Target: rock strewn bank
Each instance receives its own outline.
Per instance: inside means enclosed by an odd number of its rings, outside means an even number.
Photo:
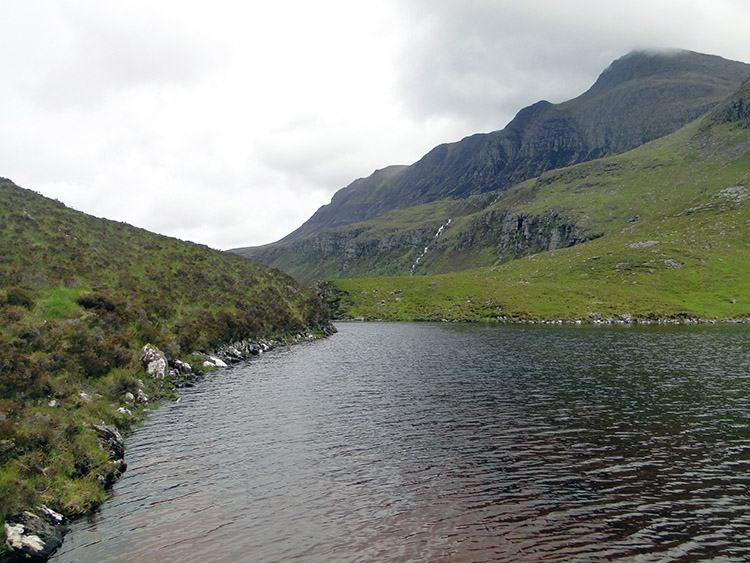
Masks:
[[[597,313],[591,313],[587,319],[539,319],[517,318],[504,316],[481,319],[449,318],[408,320],[407,322],[479,323],[495,323],[507,325],[632,325],[690,325],[721,324],[750,324],[750,317],[738,318],[726,318],[721,320],[697,318],[688,316],[684,317],[655,318],[638,318],[628,314],[606,317]],[[366,322],[400,322],[399,319],[366,318],[362,316],[357,317],[337,319],[341,321]]]
[[[609,316],[594,312],[589,314],[587,319],[556,319],[552,320],[546,319],[534,319],[499,317],[494,320],[503,324],[533,324],[556,325],[570,324],[579,325],[587,324],[598,325],[685,325],[712,324],[750,324],[750,317],[742,318],[726,318],[721,320],[700,318],[687,315],[672,317],[638,317],[628,314]],[[446,319],[442,319],[443,322],[451,322]]]
[[[246,339],[226,344],[211,352],[195,352],[190,356],[196,359],[193,364],[177,359],[169,359],[164,352],[148,343],[140,350],[139,359],[147,376],[156,379],[161,379],[176,388],[193,385],[196,379],[210,370],[219,369],[258,356],[278,346],[313,340],[317,337],[310,333],[298,333],[291,338],[283,340],[258,340]],[[44,505],[40,505],[7,519],[5,523],[5,550],[0,553],[0,563],[9,563],[19,561],[47,561],[62,544],[64,536],[68,529],[67,518]],[[93,425],[100,447],[109,454],[110,461],[98,478],[106,489],[110,488],[128,467],[125,461],[125,441],[117,428],[103,423]],[[121,398],[124,405],[147,405],[150,399],[143,391],[144,386],[140,380],[137,395],[127,391]],[[337,332],[331,323],[319,328],[325,337]],[[126,406],[121,406],[117,410],[121,414],[133,417],[137,416]],[[86,394],[82,393],[82,400],[92,400]]]

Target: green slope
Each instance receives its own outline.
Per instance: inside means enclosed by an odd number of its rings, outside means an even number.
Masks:
[[[481,211],[458,218],[421,262],[422,271],[438,270],[448,264],[464,264],[484,259],[486,267],[445,275],[331,280],[341,293],[330,295],[340,305],[339,314],[345,318],[499,320],[588,320],[600,318],[675,319],[746,319],[750,315],[750,160],[750,83],[709,115],[668,136],[625,154],[545,173],[537,179],[517,185]],[[486,244],[500,227],[488,219],[504,217],[562,217],[591,237],[587,242],[507,261]]]
[[[158,235],[120,223],[94,218],[1,180],[0,193],[0,519],[40,502],[68,515],[85,513],[104,498],[103,476],[107,476],[108,454],[98,447],[92,425],[103,421],[124,431],[137,420],[141,408],[123,401],[123,395],[139,389],[138,379],[144,379],[144,392],[153,399],[173,393],[170,381],[148,379],[137,359],[139,349],[151,342],[172,358],[188,359],[192,350],[211,350],[221,344],[245,338],[256,339],[284,338],[311,331],[319,333],[328,326],[328,314],[316,295],[281,272],[261,266],[234,255]],[[116,411],[120,405],[134,410],[133,416]],[[81,400],[80,392],[86,393],[91,401]]]

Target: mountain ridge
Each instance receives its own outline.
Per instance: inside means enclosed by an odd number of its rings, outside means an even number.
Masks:
[[[616,60],[601,73],[592,87],[576,98],[556,105],[544,100],[522,109],[502,131],[471,135],[457,142],[438,145],[413,165],[386,168],[341,190],[306,223],[279,242],[256,248],[234,249],[236,253],[285,270],[306,283],[328,277],[405,274],[424,246],[444,244],[431,239],[439,227],[453,217],[452,230],[463,228],[461,216],[466,216],[500,198],[513,197],[510,188],[520,182],[540,182],[546,173],[578,162],[595,160],[599,153],[617,152],[618,147],[643,146],[643,140],[662,138],[661,134],[704,114],[734,94],[750,73],[750,65],[681,50],[665,55],[635,52]],[[574,224],[559,213],[545,217],[518,217],[511,215],[494,215],[505,224],[505,232],[496,235],[507,242],[503,256],[510,258],[534,251],[551,250],[564,243],[593,239],[599,234]],[[486,250],[475,250],[446,259],[440,271],[454,271],[480,265],[498,256]],[[636,106],[632,128],[616,127],[618,119],[606,119],[608,104],[614,98],[616,108]],[[349,221],[352,215],[339,216],[339,210],[358,206],[370,219]],[[448,178],[438,199],[427,184],[442,175]],[[508,155],[523,165],[519,171],[508,171],[501,166]],[[404,207],[389,205],[395,189],[407,193],[400,200]],[[672,109],[654,125],[652,115],[662,112],[666,103]],[[603,123],[587,132],[580,131],[598,117]],[[470,233],[465,236],[464,246],[480,239]],[[534,154],[545,154],[550,157],[537,162]],[[597,108],[592,117],[585,114],[593,105]],[[321,216],[330,227],[319,228]],[[600,152],[590,150],[591,143],[598,144]],[[543,225],[546,235],[533,231]],[[582,139],[594,139],[587,145]],[[618,135],[607,133],[612,128]]]
[[[327,229],[372,219],[392,209],[405,208],[446,198],[463,198],[480,193],[504,189],[549,170],[625,151],[672,132],[701,115],[730,95],[750,74],[750,65],[712,55],[677,50],[668,52],[634,51],[614,61],[599,76],[590,89],[571,100],[556,105],[544,100],[520,110],[507,126],[501,130],[471,135],[457,142],[439,144],[412,165],[380,169],[367,178],[360,178],[334,195],[330,204],[323,206],[304,224],[278,242],[291,242]],[[262,250],[238,247],[234,252],[268,263]]]
[[[461,199],[446,199],[405,209],[393,210],[375,219],[324,231],[298,240],[272,245],[262,250],[263,260],[290,273],[305,283],[313,283],[316,279],[446,273],[503,262],[538,252],[554,250],[595,240],[606,232],[606,218],[612,214],[612,209],[628,209],[626,219],[635,221],[626,225],[634,227],[645,214],[638,201],[626,205],[619,201],[587,211],[578,209],[586,199],[623,174],[621,164],[609,157],[548,171],[508,189],[474,195]],[[712,186],[711,174],[716,174],[712,167],[717,156],[712,144],[717,137],[709,133],[725,123],[742,129],[750,107],[749,82],[745,82],[739,89],[698,119],[672,134],[652,141],[620,156],[653,153],[654,164],[640,166],[626,176],[631,184],[649,180],[659,185],[673,180],[660,176],[659,170],[672,169],[666,164],[677,157],[671,155],[665,164],[657,155],[662,144],[670,144],[677,156],[690,148],[690,167],[705,167],[705,190]],[[566,193],[564,206],[553,201],[543,206],[540,194],[561,175],[569,183],[578,185],[574,196]],[[733,160],[737,158],[735,152],[746,150],[740,143],[721,158]],[[679,197],[691,198],[695,188],[689,180],[683,180],[691,188]],[[671,172],[675,178],[684,177],[685,171],[678,169]]]

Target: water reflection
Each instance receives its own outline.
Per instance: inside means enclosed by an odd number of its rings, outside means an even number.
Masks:
[[[328,340],[279,351],[188,389],[179,404],[165,406],[129,440],[128,470],[112,498],[93,520],[76,525],[56,559],[60,561],[236,560],[241,561],[553,561],[631,559],[657,561],[709,559],[750,560],[750,403],[748,327],[635,328],[564,328],[378,324],[341,324],[339,334]]]

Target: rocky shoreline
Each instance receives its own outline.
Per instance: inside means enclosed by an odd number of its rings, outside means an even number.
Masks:
[[[196,380],[210,371],[223,369],[231,365],[257,357],[277,347],[315,340],[316,336],[307,331],[282,340],[261,340],[245,339],[225,344],[212,352],[195,352],[191,353],[192,363],[168,358],[165,353],[155,346],[147,343],[140,351],[138,359],[147,377],[163,380],[175,388],[192,386]],[[44,505],[39,505],[7,519],[5,523],[5,536],[6,550],[0,553],[0,563],[9,563],[19,561],[47,561],[62,544],[69,522],[64,516]],[[117,428],[102,422],[91,426],[97,435],[98,445],[109,454],[110,461],[98,478],[108,491],[128,467],[125,461],[125,440]],[[137,393],[125,392],[121,399],[122,405],[116,409],[120,414],[135,417],[129,406],[148,405],[150,400],[143,390],[143,383],[140,379]],[[320,328],[324,336],[330,336],[337,330],[331,323]],[[84,392],[78,396],[82,401],[91,400]]]
[[[523,319],[511,319],[503,318],[497,320],[504,324],[518,324],[569,325],[637,325],[648,326],[655,325],[659,326],[670,325],[745,324],[750,324],[750,318],[728,318],[720,320],[698,318],[689,316],[666,318],[643,318],[635,317],[629,314],[612,316],[605,316],[599,313],[590,313],[588,319],[577,319],[573,320],[567,319],[545,320]]]
[[[599,313],[591,313],[587,319],[540,319],[516,318],[504,316],[481,319],[452,318],[428,319],[410,319],[403,322],[432,322],[455,323],[494,323],[506,325],[627,325],[652,326],[681,325],[750,324],[750,317],[715,319],[707,319],[688,316],[662,318],[650,317],[642,318],[628,315],[605,316]],[[362,316],[350,318],[341,318],[335,320],[346,322],[402,322],[400,319],[367,318]]]

